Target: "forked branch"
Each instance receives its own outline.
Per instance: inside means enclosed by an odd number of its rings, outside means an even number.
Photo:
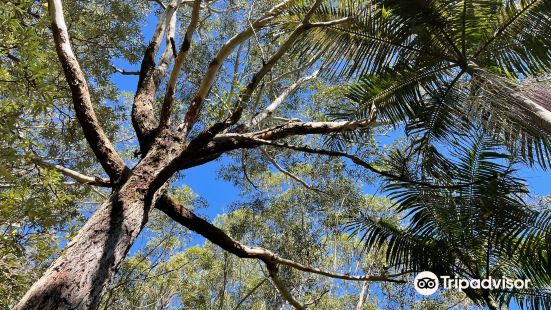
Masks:
[[[178,130],[184,137],[188,135],[198,118],[204,101],[210,89],[214,82],[218,72],[223,63],[236,47],[243,43],[254,34],[254,30],[265,26],[272,20],[279,15],[289,2],[289,0],[287,0],[275,6],[265,14],[251,23],[245,30],[235,35],[224,44],[210,63],[206,72],[185,115],[183,123],[179,125]]]
[[[229,127],[236,124],[241,117],[245,104],[249,101],[260,82],[273,68],[292,47],[299,38],[308,30],[315,27],[321,27],[346,22],[353,18],[345,18],[328,22],[314,23],[310,22],[311,17],[321,4],[321,0],[316,1],[305,15],[302,21],[293,31],[277,50],[262,66],[253,76],[249,83],[239,96],[235,105],[234,111],[226,119],[211,126],[202,133],[198,135],[198,140],[203,140],[207,141],[219,133],[225,130]],[[282,103],[276,102],[275,107]],[[289,94],[284,94],[284,98]]]
[[[190,49],[191,45],[192,36],[197,26],[199,18],[199,13],[201,4],[201,0],[195,0],[193,6],[191,19],[185,34],[179,51],[176,57],[174,66],[171,73],[161,111],[159,123],[159,128],[168,125],[175,94],[175,89],[178,77],[188,51]],[[171,44],[175,44],[172,41]]]
[[[152,39],[145,52],[142,60],[138,85],[134,99],[132,110],[132,122],[140,143],[142,154],[146,151],[157,126],[153,108],[154,104],[156,91],[161,79],[164,75],[173,56],[171,41],[174,37],[176,21],[176,12],[181,4],[180,0],[175,0],[169,4],[160,19],[154,31]],[[158,67],[155,63],[155,58],[162,41],[164,32],[167,43],[165,50],[162,55]]]

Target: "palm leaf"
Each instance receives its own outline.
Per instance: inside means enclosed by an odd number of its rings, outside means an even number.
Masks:
[[[496,15],[496,19],[491,32],[486,32],[479,48],[474,57],[484,63],[493,64],[518,78],[522,78],[531,75],[536,75],[551,69],[551,2],[543,0],[522,0],[520,1],[505,1]]]
[[[351,221],[347,227],[364,242],[367,250],[386,248],[387,261],[400,270],[436,270],[447,275],[458,275],[465,278],[480,278],[485,276],[534,279],[533,292],[538,292],[538,296],[525,297],[525,292],[510,291],[493,293],[496,300],[505,301],[509,298],[517,298],[517,302],[529,308],[543,304],[549,297],[546,287],[550,280],[548,251],[551,243],[551,213],[533,210],[524,203],[523,196],[527,191],[523,180],[514,176],[508,160],[514,160],[493,138],[482,131],[473,129],[471,135],[461,137],[452,153],[452,181],[449,187],[442,186],[443,179],[434,180],[433,185],[391,180],[384,187],[395,204],[394,211],[401,215],[405,229],[384,220],[379,220],[364,215]],[[467,294],[474,302],[482,303],[486,301],[482,292],[478,290],[468,290]],[[446,259],[438,260],[435,256],[445,252]],[[525,255],[532,252],[536,255]]]

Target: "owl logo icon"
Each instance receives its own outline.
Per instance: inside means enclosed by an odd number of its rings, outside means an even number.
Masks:
[[[414,287],[417,292],[422,295],[427,296],[431,295],[438,290],[439,284],[438,277],[434,273],[427,271],[423,271],[416,276],[414,282]]]

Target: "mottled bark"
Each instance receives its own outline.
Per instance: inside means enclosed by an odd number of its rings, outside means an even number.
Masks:
[[[33,285],[14,309],[97,309],[102,293],[119,268],[128,251],[147,221],[149,212],[156,199],[155,193],[167,180],[172,173],[167,172],[167,167],[171,167],[181,146],[168,136],[161,136],[155,146],[141,162],[131,171],[123,184],[115,189],[109,199],[98,208],[78,234],[69,244],[59,258],[52,264],[41,278]]]
[[[146,220],[146,210],[138,192],[126,190],[117,192],[98,209],[67,247],[62,255],[58,258],[41,278],[30,289],[14,309],[96,309],[103,289],[119,267],[130,246],[141,230]],[[130,197],[130,201],[125,200]]]
[[[142,155],[146,153],[157,133],[157,127],[158,123],[154,113],[154,105],[156,98],[156,92],[162,78],[165,75],[171,60],[174,55],[170,46],[175,33],[176,17],[176,11],[182,3],[179,1],[172,1],[165,10],[156,27],[152,38],[144,54],[141,64],[138,83],[132,107],[132,123],[140,144]],[[158,66],[154,61],[162,41],[162,37],[166,31],[166,47],[161,57]]]

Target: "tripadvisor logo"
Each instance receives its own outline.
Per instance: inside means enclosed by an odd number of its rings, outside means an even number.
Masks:
[[[461,290],[469,288],[474,289],[487,289],[491,290],[496,289],[528,289],[530,281],[529,279],[510,279],[505,277],[499,278],[492,278],[491,276],[485,279],[463,279],[455,277],[453,278],[449,276],[437,276],[433,273],[429,271],[423,271],[416,276],[414,282],[414,287],[417,292],[422,295],[427,296],[431,295],[437,291],[440,285],[445,289],[450,289]]]
[[[439,286],[439,281],[437,276],[433,273],[429,271],[423,271],[416,276],[414,282],[414,287],[417,292],[422,295],[426,296],[431,295],[436,292]]]

